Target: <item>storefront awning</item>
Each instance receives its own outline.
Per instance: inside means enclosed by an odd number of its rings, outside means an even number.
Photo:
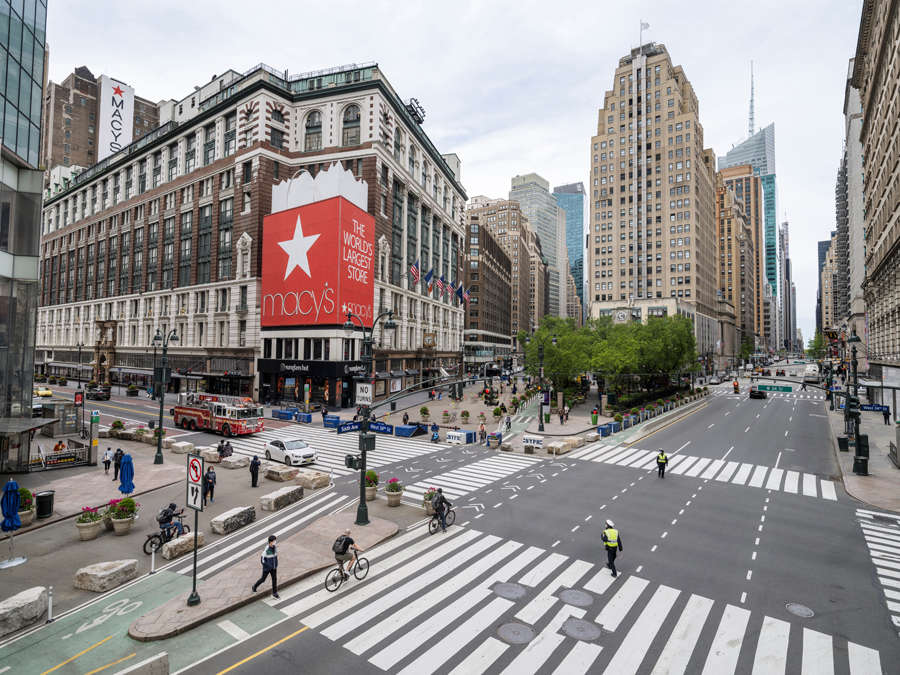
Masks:
[[[392,370],[390,373],[391,376],[396,378],[403,377],[405,373],[404,372],[403,370]]]
[[[121,367],[114,367],[109,370],[122,374],[120,373],[143,375],[149,376],[153,374],[151,369],[141,369]]]
[[[381,371],[376,373],[376,379],[390,379],[391,376],[389,372],[385,371]]]
[[[418,375],[419,371],[416,369],[406,369],[404,373],[408,376],[413,376]]]

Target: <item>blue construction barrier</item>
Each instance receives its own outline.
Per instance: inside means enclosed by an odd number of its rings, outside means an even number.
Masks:
[[[394,434],[399,437],[411,437],[427,433],[427,429],[425,425],[413,424],[411,425],[396,425],[394,428]]]
[[[312,423],[312,414],[298,411],[296,414],[296,421],[303,423]]]
[[[597,427],[598,433],[603,437],[609,436],[612,432],[611,428],[611,424],[604,424]]]
[[[611,429],[613,433],[617,433],[617,432],[621,431],[621,425],[619,422],[615,421],[611,423],[610,422]]]
[[[323,423],[325,428],[337,428],[341,423],[341,417],[334,415],[325,415],[323,419]]]

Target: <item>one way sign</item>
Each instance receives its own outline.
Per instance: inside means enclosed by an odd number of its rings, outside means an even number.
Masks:
[[[197,455],[188,455],[187,460],[187,481],[186,506],[197,511],[203,511],[202,494],[202,482],[204,471],[204,462],[203,458]]]

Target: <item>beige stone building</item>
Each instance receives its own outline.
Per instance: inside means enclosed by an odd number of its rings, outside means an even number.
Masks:
[[[670,313],[669,306],[693,319],[700,353],[712,352],[717,338],[717,247],[714,224],[715,196],[715,159],[711,150],[704,148],[698,99],[682,67],[673,64],[665,45],[648,43],[620,58],[611,89],[605,93],[603,107],[599,110],[597,134],[591,139],[591,208],[587,260],[591,316],[616,315],[621,311],[632,316]]]
[[[863,166],[864,224],[866,232],[865,279],[863,287],[867,316],[868,335],[861,338],[868,343],[869,360],[896,365],[900,360],[900,167],[900,126],[896,123],[900,101],[900,12],[897,0],[864,0],[853,68],[850,84],[859,90],[862,112],[862,123],[859,135],[862,148]]]
[[[570,271],[566,275],[566,281],[567,291],[566,296],[567,310],[566,314],[567,318],[573,319],[576,326],[581,326],[583,322],[583,315],[581,303],[577,293],[576,281]]]
[[[835,264],[834,254],[837,247],[837,238],[836,234],[831,237],[831,243],[826,254],[824,264],[822,268],[820,281],[821,295],[821,324],[824,331],[835,327],[834,303],[835,299],[835,278],[837,271]]]
[[[757,314],[757,275],[759,267],[756,243],[758,239],[751,230],[744,201],[736,196],[733,187],[726,184],[721,171],[717,176],[716,193],[716,220],[719,245],[718,286],[723,298],[732,306],[735,314],[735,323],[739,332],[736,340],[740,345],[745,337],[755,338]]]

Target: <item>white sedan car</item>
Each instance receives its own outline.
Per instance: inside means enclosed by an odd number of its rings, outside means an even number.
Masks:
[[[317,451],[301,439],[293,439],[279,440],[277,439],[269,441],[264,444],[264,453],[267,460],[281,461],[290,466],[299,466],[317,462]]]

